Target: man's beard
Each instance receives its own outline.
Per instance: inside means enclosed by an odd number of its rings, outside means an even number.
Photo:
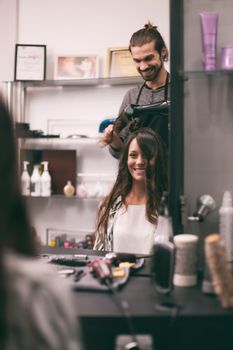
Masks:
[[[153,69],[153,70],[152,74],[151,74],[147,76],[144,75],[143,72],[142,73],[139,69],[139,73],[145,81],[152,81],[156,80],[159,75],[161,70],[163,66],[163,62],[161,60],[161,63],[159,67],[158,68],[154,66]]]

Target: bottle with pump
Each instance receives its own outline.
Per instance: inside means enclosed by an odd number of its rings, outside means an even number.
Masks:
[[[37,197],[41,196],[41,177],[39,169],[39,164],[35,164],[33,168],[33,170],[31,178],[31,196]]]
[[[22,195],[26,196],[30,196],[30,181],[31,183],[29,172],[28,174],[28,169],[27,167],[29,163],[28,161],[24,161],[23,164],[23,171],[21,177],[21,187]]]
[[[41,196],[46,197],[52,196],[51,195],[51,177],[48,170],[48,161],[44,161],[42,162],[43,166],[43,172],[41,176]]]
[[[219,228],[220,234],[225,245],[227,253],[227,258],[228,262],[232,262],[233,260],[233,213],[232,196],[230,191],[225,191],[223,195],[222,204],[219,210]]]

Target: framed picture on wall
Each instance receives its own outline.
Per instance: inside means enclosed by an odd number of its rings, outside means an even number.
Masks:
[[[128,47],[115,47],[113,48],[108,48],[107,53],[106,75],[108,77],[123,77],[138,76],[139,74],[136,69],[135,65]]]
[[[45,80],[46,74],[46,45],[21,44],[16,44],[15,49],[15,58],[14,81],[26,81]]]
[[[71,55],[58,55],[55,59],[55,70],[54,79],[85,79],[98,78],[99,72],[99,59],[97,55],[85,55],[81,56]]]

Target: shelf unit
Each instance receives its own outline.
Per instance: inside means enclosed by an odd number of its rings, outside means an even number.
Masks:
[[[55,194],[48,197],[33,197],[29,196],[25,197],[27,203],[32,217],[33,223],[43,242],[47,242],[47,236],[48,228],[59,229],[62,231],[93,232],[95,224],[97,207],[103,196],[98,193],[94,196],[98,181],[101,180],[102,193],[107,192],[113,181],[115,174],[117,161],[110,154],[107,148],[101,148],[98,144],[100,133],[95,136],[91,137],[67,138],[69,137],[49,138],[19,138],[20,149],[31,150],[75,150],[77,159],[76,186],[76,196],[68,197],[62,194]],[[129,77],[125,78],[104,78],[92,79],[70,80],[35,81],[25,82],[11,82],[10,84],[14,91],[18,93],[21,117],[21,122],[24,122],[24,107],[28,93],[32,88],[35,95],[43,89],[55,89],[59,89],[59,93],[70,93],[69,88],[88,89],[105,88],[126,85],[138,84],[142,81],[140,77]],[[88,189],[87,196],[81,197],[77,192],[78,186],[84,182]],[[68,123],[65,119],[63,123]]]
[[[233,149],[232,135],[233,131],[232,114],[233,108],[231,95],[233,78],[233,70],[225,70],[219,69],[220,63],[221,47],[232,43],[232,22],[230,16],[233,10],[233,1],[225,0],[220,2],[208,0],[179,0],[170,2],[171,36],[171,125],[170,152],[170,207],[173,219],[175,233],[179,233],[184,231],[199,234],[202,239],[207,232],[218,232],[218,210],[207,217],[202,225],[192,225],[183,219],[195,211],[197,198],[200,194],[207,193],[213,196],[219,207],[224,189],[233,190],[232,174],[233,170],[230,150]],[[211,11],[219,13],[219,21],[217,39],[217,69],[212,71],[206,71],[202,69],[201,34],[199,15],[203,11]],[[183,199],[183,207],[181,203]]]
[[[52,80],[32,81],[11,82],[14,84],[21,84],[24,88],[33,87],[59,87],[80,86],[100,86],[111,85],[109,86],[116,85],[124,85],[141,83],[143,79],[139,76],[134,76],[136,77],[121,77],[107,78],[103,77],[103,78],[81,79],[76,79]]]

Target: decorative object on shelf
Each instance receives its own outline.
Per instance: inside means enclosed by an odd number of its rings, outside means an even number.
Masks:
[[[73,138],[69,136],[76,134],[81,136],[77,138],[96,138],[100,135],[97,132],[96,124],[92,123],[88,120],[63,119],[62,119],[48,119],[47,122],[47,129],[49,134],[59,134],[61,138],[68,138],[66,137]]]
[[[15,60],[14,81],[24,81],[45,80],[46,76],[46,45],[19,44],[16,44],[15,51]]]
[[[221,69],[228,70],[226,69],[233,70],[233,45],[228,45],[226,46],[221,48]]]
[[[64,192],[65,196],[70,197],[74,196],[75,190],[74,186],[72,185],[71,181],[67,181],[67,183],[64,187]]]
[[[88,194],[88,190],[84,182],[83,182],[77,186],[77,196],[81,198],[83,198],[88,197],[89,193]]]
[[[54,78],[57,79],[67,80],[74,79],[85,79],[98,78],[99,72],[99,59],[97,55],[85,55],[81,56],[69,55],[60,55],[55,58],[55,74]]]
[[[106,76],[109,77],[124,77],[135,76],[139,76],[139,74],[137,71],[135,66],[130,52],[128,48],[129,47],[116,47],[112,48],[108,48],[107,55]]]

